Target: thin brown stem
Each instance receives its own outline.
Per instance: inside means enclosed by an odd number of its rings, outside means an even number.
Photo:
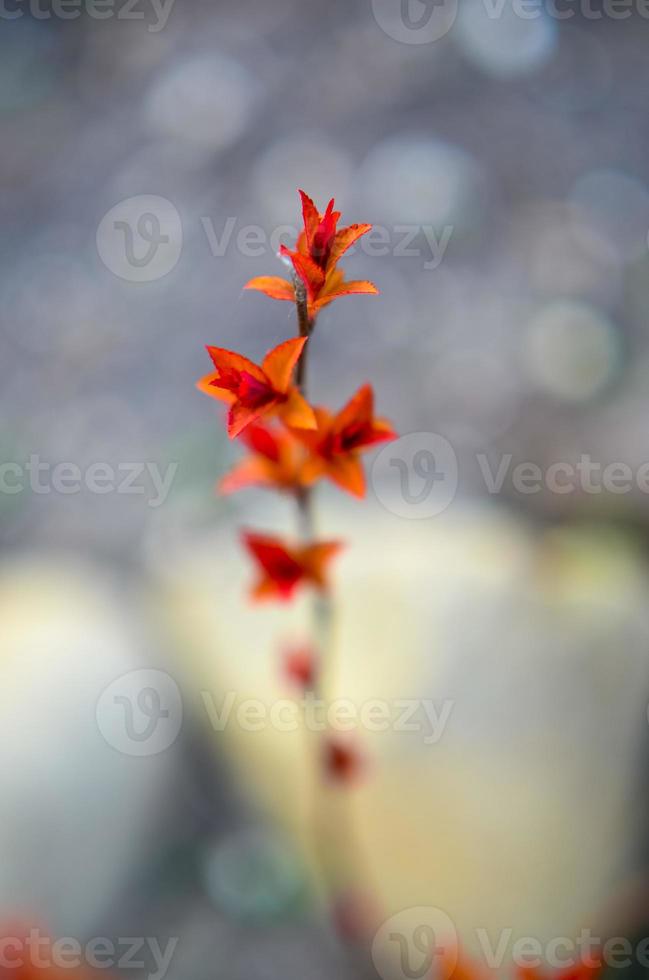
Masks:
[[[299,335],[308,337],[313,329],[314,323],[309,317],[307,295],[306,288],[301,278],[296,275],[294,278],[294,284],[298,322]]]
[[[323,779],[324,746],[320,737],[316,737],[313,746],[313,786],[311,814],[311,824],[314,836],[314,852],[320,868],[326,900],[345,897],[335,892],[346,886],[351,866],[359,859],[352,819],[344,830],[340,823],[340,807],[335,808],[336,816],[329,811],[329,788]],[[312,620],[313,642],[315,663],[311,694],[318,701],[324,700],[324,678],[331,670],[331,659],[334,640],[334,611],[331,596],[325,594],[316,596],[313,603]],[[313,509],[313,490],[304,486],[296,495],[300,535],[305,542],[312,541],[316,533]],[[375,975],[366,949],[345,935],[338,933],[338,938],[346,952],[353,972],[359,977]],[[299,276],[294,276],[294,284],[299,336],[310,338],[315,326],[315,319],[309,316],[306,288]],[[307,398],[307,360],[309,344],[306,344],[297,367],[296,382],[302,395]],[[331,853],[340,849],[340,854]]]
[[[306,487],[300,489],[296,494],[300,535],[305,542],[310,541],[315,537],[315,522],[313,512],[313,497],[311,488]]]
[[[296,495],[301,536],[307,541],[313,539],[315,532],[312,505],[312,492],[310,487],[302,487]],[[309,317],[307,295],[305,285],[299,277],[294,275],[294,284],[299,336],[309,338],[316,322]],[[306,370],[309,344],[305,344],[297,366],[296,377],[297,385],[302,395],[307,398]]]
[[[296,275],[294,279],[295,298],[296,304],[299,336],[309,338],[315,326],[315,319],[311,319],[309,315],[306,288],[301,279]],[[306,370],[309,344],[306,344],[297,367],[296,377],[298,388],[306,398]]]

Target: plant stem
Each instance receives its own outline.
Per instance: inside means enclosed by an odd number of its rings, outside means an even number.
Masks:
[[[325,900],[345,898],[340,889],[345,887],[351,867],[360,860],[352,819],[337,806],[335,814],[329,811],[329,788],[322,779],[322,769],[324,758],[322,738],[316,735],[313,751],[313,791],[311,817],[315,855],[319,865],[325,891]],[[333,643],[334,610],[331,598],[328,594],[315,596],[312,611],[312,618],[314,666],[311,694],[318,701],[324,701],[324,666],[330,669]],[[353,972],[357,977],[375,977],[367,950],[336,928],[336,935],[347,956]],[[313,491],[311,487],[302,487],[296,495],[300,535],[305,542],[311,542],[315,536],[315,521],[313,511]],[[309,316],[306,289],[300,278],[295,275],[294,284],[299,336],[310,338],[315,326],[315,319]],[[306,369],[309,343],[304,347],[296,372],[296,381],[302,396],[307,397]]]
[[[306,289],[304,282],[295,274],[293,278],[294,284],[299,336],[309,338],[315,326],[315,318],[311,319],[309,315]],[[302,487],[297,495],[297,501],[301,536],[308,541],[314,537],[315,529],[312,506],[312,491],[310,487]],[[296,382],[301,393],[306,399],[307,395],[306,372],[309,343],[304,346],[296,371]]]
[[[308,305],[305,285],[299,277],[295,274],[294,281],[299,337],[310,337],[315,325],[315,318],[311,319],[308,312]],[[306,370],[309,344],[306,344],[303,351],[297,367],[296,378],[298,387],[306,398]]]

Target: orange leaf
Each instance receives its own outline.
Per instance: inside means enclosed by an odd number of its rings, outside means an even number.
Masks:
[[[304,462],[301,473],[302,480],[305,485],[310,486],[327,473],[327,462],[323,457],[316,455],[312,455]]]
[[[207,345],[206,348],[218,372],[226,372],[232,370],[238,372],[246,372],[254,378],[262,382],[266,380],[263,372],[259,366],[247,358],[242,355],[232,351]]]
[[[290,259],[297,273],[304,284],[309,299],[313,301],[325,282],[325,272],[310,257],[297,252],[293,252],[282,245],[279,252]]]
[[[380,293],[375,285],[368,281],[342,281],[340,284],[327,291],[322,293],[314,302],[314,311],[319,310],[322,306],[326,305],[336,298],[342,296],[356,294],[372,294],[376,295]]]
[[[196,382],[197,389],[210,396],[218,399],[227,403],[232,403],[236,397],[233,392],[216,386],[212,383],[219,377],[219,371],[214,371],[203,377]]]
[[[280,538],[270,535],[258,534],[254,532],[244,532],[244,542],[263,569],[269,574],[274,575],[279,569],[298,574],[302,574],[302,565],[289,551]]]
[[[233,403],[230,408],[228,415],[227,426],[228,434],[231,439],[236,438],[247,426],[276,405],[275,399],[261,406],[252,407],[239,400]]]
[[[274,276],[262,276],[251,279],[243,288],[260,291],[277,300],[294,301],[295,297],[293,285],[288,281],[280,277]]]
[[[281,418],[285,425],[299,429],[306,429],[310,430],[316,428],[316,419],[313,409],[301,394],[296,387],[289,391],[287,401],[279,406],[279,413]]]
[[[263,424],[253,424],[247,428],[240,439],[254,452],[265,457],[272,462],[277,462],[280,457],[280,439],[279,434]]]
[[[302,561],[279,538],[247,532],[243,534],[244,543],[260,567],[262,574],[252,590],[252,597],[258,600],[276,598],[286,601],[291,598],[294,591],[306,574]]]
[[[263,577],[251,589],[250,596],[255,600],[260,602],[265,600],[278,599],[281,601],[287,601],[292,597],[293,588],[286,589],[281,589],[273,579],[269,577]]]
[[[326,474],[342,489],[359,498],[363,498],[366,493],[366,484],[364,470],[361,460],[355,455],[348,454],[335,457],[326,466]]]
[[[337,291],[337,295],[356,294],[366,294],[379,295],[379,290],[372,282],[364,280],[352,280],[350,281],[344,281]]]
[[[227,474],[221,480],[218,485],[218,490],[222,495],[227,495],[249,486],[258,485],[273,484],[272,469],[267,460],[260,457],[251,456],[242,460]]]
[[[243,538],[246,546],[257,562],[262,574],[252,591],[253,597],[258,599],[269,598],[290,599],[298,585],[308,583],[322,590],[326,589],[325,567],[335,553],[343,546],[340,542],[330,541],[295,547],[288,546],[282,539],[252,532],[244,532]]]
[[[325,439],[331,428],[334,417],[330,411],[320,406],[313,407],[313,411],[317,428],[305,429],[296,428],[293,434],[300,442],[314,450]]]
[[[302,203],[302,211],[306,238],[308,249],[311,250],[314,235],[320,222],[320,214],[312,199],[303,191],[299,190]]]
[[[340,229],[335,236],[330,255],[330,264],[335,264],[340,258],[358,239],[371,230],[372,224],[354,224],[348,227]]]
[[[315,583],[322,588],[326,588],[326,566],[329,562],[344,546],[342,542],[338,541],[331,541],[327,542],[320,542],[307,546],[302,549],[302,561],[310,576]]]
[[[262,369],[277,391],[283,393],[287,392],[293,372],[308,338],[304,337],[294,337],[282,343],[267,353],[262,363]]]
[[[328,269],[330,262],[330,254],[336,232],[337,223],[342,213],[334,210],[334,198],[329,201],[326,209],[314,234],[310,247],[311,258],[323,269]]]
[[[372,420],[374,399],[372,386],[366,383],[357,391],[339,413],[336,418],[334,427],[335,431],[340,431],[350,425],[358,423],[366,423]]]

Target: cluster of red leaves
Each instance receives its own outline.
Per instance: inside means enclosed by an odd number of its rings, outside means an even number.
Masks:
[[[371,224],[356,224],[337,230],[340,212],[334,210],[334,199],[330,201],[323,216],[319,213],[312,200],[300,189],[304,228],[299,236],[295,251],[281,245],[280,253],[291,262],[296,274],[302,281],[306,290],[309,316],[313,318],[322,308],[340,296],[363,293],[375,295],[378,291],[370,281],[345,281],[343,272],[337,266],[339,259],[358,239],[371,230]],[[258,290],[277,300],[295,301],[294,284],[280,277],[264,276],[251,279],[244,288]]]
[[[227,429],[230,438],[238,438],[249,452],[220,483],[221,493],[231,493],[252,484],[299,496],[320,479],[328,479],[357,498],[367,492],[361,454],[381,442],[396,437],[388,421],[374,416],[374,392],[369,384],[363,385],[338,413],[308,403],[295,381],[296,368],[309,338],[302,336],[287,340],[267,353],[260,365],[238,353],[216,347],[206,347],[214,368],[196,384],[201,391],[228,404]],[[339,215],[332,200],[321,215],[310,198],[301,190],[304,227],[293,251],[282,245],[281,254],[292,263],[296,282],[302,283],[306,295],[308,315],[311,323],[320,309],[337,297],[354,293],[377,293],[376,287],[365,281],[346,281],[337,263],[354,242],[371,229],[371,225],[357,224],[338,229]],[[327,541],[293,545],[278,537],[246,532],[243,541],[258,567],[259,577],[252,589],[252,598],[290,600],[299,586],[311,586],[321,591],[327,588],[326,567],[341,547],[341,542]],[[276,299],[296,301],[296,285],[278,277],[257,277],[245,287],[259,290]]]
[[[213,363],[215,370],[199,380],[196,386],[205,393],[230,405],[227,421],[228,434],[232,438],[239,436],[250,424],[263,417],[278,416],[287,426],[297,429],[313,429],[317,426],[314,412],[292,382],[293,374],[307,339],[301,336],[286,341],[267,353],[260,366],[238,353],[207,345],[207,350]]]
[[[352,495],[362,498],[366,491],[365,478],[360,454],[380,442],[393,438],[395,434],[387,422],[374,416],[372,387],[366,383],[336,415],[323,407],[309,408],[315,421],[312,427],[299,427],[288,423],[283,415],[284,428],[253,421],[241,435],[241,442],[251,451],[220,483],[221,493],[230,493],[247,486],[254,485],[291,493],[295,493],[323,478],[327,478]]]

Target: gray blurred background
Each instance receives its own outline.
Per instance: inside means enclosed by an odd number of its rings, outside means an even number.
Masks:
[[[641,4],[541,3],[531,17],[506,0],[342,2],[167,0],[168,6],[7,0],[0,13],[0,320],[0,546],[0,622],[4,623],[0,907],[5,920],[39,921],[57,935],[179,937],[169,978],[327,976],[342,969],[315,913],[292,822],[273,782],[292,756],[265,739],[262,756],[214,737],[196,690],[271,692],[276,664],[259,649],[293,634],[280,618],[260,619],[239,598],[249,576],[234,537],[239,522],[289,527],[290,511],[263,494],[219,501],[212,486],[237,455],[222,433],[219,410],[193,388],[209,367],[204,343],[238,349],[254,358],[295,331],[292,308],[241,288],[254,275],[288,274],[274,252],[299,227],[298,186],[323,206],[334,195],[345,222],[372,221],[378,231],[345,261],[348,277],[374,280],[380,297],[344,297],[321,313],[311,352],[314,399],[341,405],[362,381],[373,381],[380,411],[403,433],[437,433],[452,447],[459,486],[442,515],[403,512],[378,465],[366,507],[324,493],[327,531],[352,537],[357,555],[346,568],[342,641],[349,670],[340,688],[361,699],[388,690],[454,699],[456,724],[434,753],[393,737],[376,745],[376,783],[359,802],[359,819],[389,913],[420,904],[444,907],[462,931],[481,925],[548,937],[602,920],[637,924],[643,865],[647,670],[646,549],[648,507],[646,397],[649,350],[647,52],[649,13]],[[100,698],[114,680],[138,670],[164,671],[183,692],[184,716],[179,737],[142,759],[120,750],[102,728]],[[518,463],[575,465],[586,454],[598,469],[597,488],[521,490],[510,477]],[[490,492],[485,474],[512,458],[499,492]],[[601,469],[615,463],[623,467],[602,486]]]

